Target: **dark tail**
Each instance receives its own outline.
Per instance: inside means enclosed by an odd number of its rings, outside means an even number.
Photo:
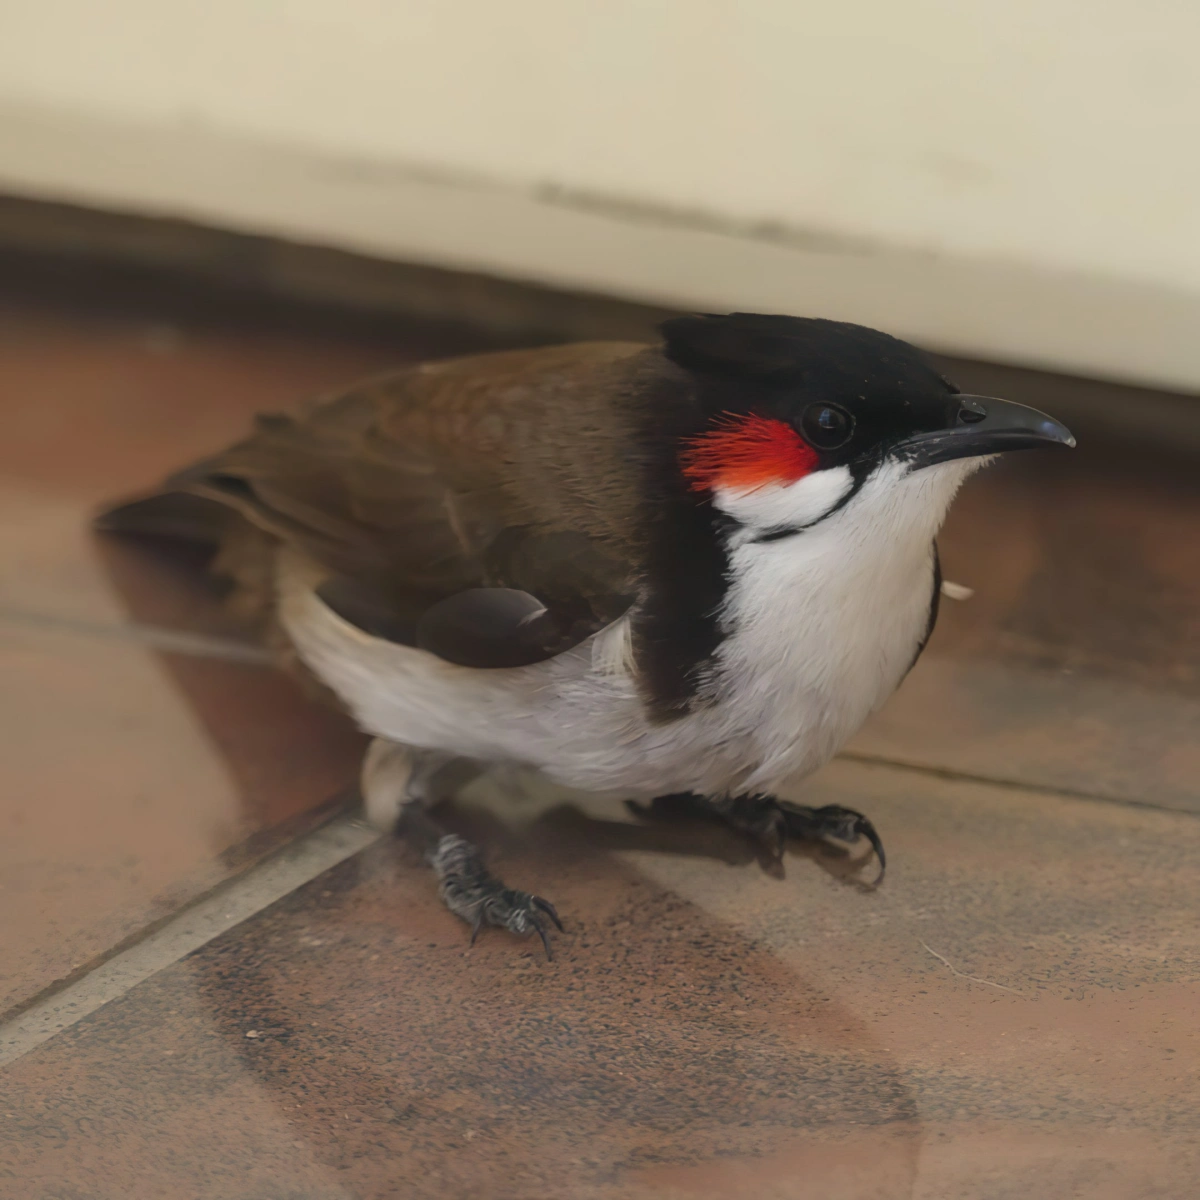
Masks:
[[[131,536],[165,538],[209,545],[218,545],[232,523],[238,520],[237,514],[227,506],[217,501],[186,493],[169,491],[149,495],[102,510],[93,519],[93,527],[99,531]]]

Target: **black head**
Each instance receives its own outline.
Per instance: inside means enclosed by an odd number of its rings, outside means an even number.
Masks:
[[[1043,413],[1010,402],[962,395],[909,343],[863,326],[827,320],[741,313],[727,315],[685,316],[663,324],[666,357],[695,376],[699,403],[709,419],[750,414],[780,422],[796,432],[815,455],[817,469],[846,464],[858,474],[891,455],[918,467],[948,460],[1049,443],[1075,444],[1068,431]]]

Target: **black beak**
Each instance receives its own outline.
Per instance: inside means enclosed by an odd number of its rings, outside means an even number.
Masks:
[[[1053,444],[1074,447],[1077,439],[1061,424],[1038,410],[1005,400],[967,395],[953,396],[957,404],[951,425],[944,429],[923,432],[905,439],[895,447],[895,452],[917,469],[960,458],[983,456],[1012,450],[1032,448]]]

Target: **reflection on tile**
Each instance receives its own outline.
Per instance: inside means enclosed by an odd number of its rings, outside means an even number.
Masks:
[[[0,646],[5,783],[0,798],[0,876],[8,919],[0,939],[0,1011],[49,985],[266,850],[290,829],[352,781],[361,742],[338,716],[317,710],[274,673],[217,662],[152,654],[135,642],[83,636],[90,625],[113,626],[132,620],[228,636],[239,634],[192,563],[91,537],[86,522],[95,504],[152,482],[176,466],[239,435],[254,410],[291,405],[308,395],[405,356],[403,347],[301,336],[250,325],[237,329],[211,322],[165,331],[149,317],[43,307],[6,298],[0,302],[0,423]]]
[[[931,649],[896,695],[850,743],[847,753],[917,766],[1200,812],[1200,697],[1172,694],[1084,672],[1065,675],[1020,664],[944,656]]]
[[[555,810],[523,830],[505,832],[484,810],[460,808],[446,815],[461,830],[490,838],[495,863],[510,880],[553,896],[569,925],[548,965],[533,946],[493,932],[468,951],[464,928],[441,909],[425,867],[390,843],[375,846],[19,1061],[5,1073],[8,1124],[0,1126],[14,1200],[54,1183],[64,1195],[91,1180],[89,1195],[354,1197],[677,1196],[1017,1197],[1021,1195],[1184,1196],[1200,1164],[1200,1112],[1192,1086],[1200,1055],[1193,1017],[1200,952],[1195,920],[1200,832],[1191,817],[922,778],[901,771],[841,764],[815,790],[821,801],[861,804],[886,831],[896,870],[877,893],[846,885],[835,860],[796,854],[779,881],[749,863],[729,865],[730,837],[717,827],[642,826]]]
[[[229,330],[185,332],[170,354],[159,353],[146,340],[146,324],[105,317],[31,312],[0,304],[0,367],[6,384],[0,392],[0,418],[5,432],[0,453],[0,604],[23,609],[40,608],[75,616],[117,616],[85,525],[94,506],[153,484],[171,470],[242,435],[254,411],[291,406],[330,387],[404,359],[404,348]],[[176,623],[185,624],[190,615],[186,600]]]
[[[1046,669],[1084,670],[1154,689],[1200,694],[1200,566],[1190,544],[1200,509],[1200,479],[1192,459],[1083,436],[1080,449],[1059,454],[1031,452],[1001,460],[968,484],[952,509],[941,543],[946,574],[976,588],[976,595],[964,606],[951,606],[952,627],[938,632],[945,651],[1019,661]]]
[[[156,656],[132,644],[61,634],[11,622],[0,624],[0,759],[5,765],[5,786],[0,792],[0,872],[6,917],[0,939],[0,1011],[60,979],[269,847],[270,839],[252,842],[236,861],[226,853],[260,831],[325,803],[352,778],[361,741],[344,724],[304,702],[286,680],[264,669],[219,662]]]

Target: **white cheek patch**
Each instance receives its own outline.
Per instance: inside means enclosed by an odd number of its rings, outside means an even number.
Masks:
[[[713,505],[743,525],[757,529],[812,524],[829,512],[849,491],[854,484],[848,467],[841,466],[812,472],[795,482],[785,484],[773,483],[747,490],[719,487],[713,491]]]

